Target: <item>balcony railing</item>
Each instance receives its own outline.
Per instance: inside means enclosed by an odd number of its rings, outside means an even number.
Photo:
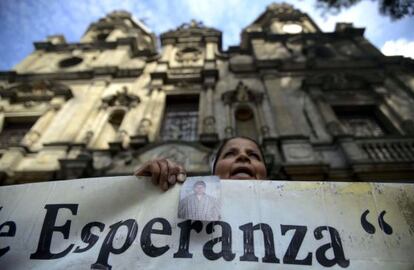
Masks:
[[[371,138],[369,139],[359,139],[357,142],[360,147],[364,152],[368,158],[372,162],[414,162],[414,138],[379,138],[375,139]]]

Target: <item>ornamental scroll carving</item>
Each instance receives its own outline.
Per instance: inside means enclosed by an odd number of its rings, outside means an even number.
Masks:
[[[115,94],[109,96],[102,99],[102,107],[104,108],[116,106],[120,106],[125,107],[132,108],[139,104],[140,100],[140,98],[136,95],[128,92],[128,91],[127,87],[123,87],[122,90],[119,91]]]

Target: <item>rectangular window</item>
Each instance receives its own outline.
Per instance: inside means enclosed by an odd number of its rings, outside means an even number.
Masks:
[[[391,134],[391,129],[392,130],[386,122],[383,115],[376,108],[372,106],[364,106],[360,107],[356,106],[355,107],[349,106],[351,107],[336,107],[334,110],[339,120],[348,132],[357,137],[379,137]]]
[[[3,127],[0,133],[0,148],[6,148],[12,146],[18,146],[21,141],[26,134],[31,128],[34,124],[36,122],[37,118],[34,119],[30,118],[19,119],[9,118],[5,118]]]
[[[167,96],[163,124],[161,130],[161,139],[164,141],[176,140],[189,141],[194,141],[198,139],[198,135],[197,131],[198,125],[198,117],[199,97],[195,95],[173,95]]]

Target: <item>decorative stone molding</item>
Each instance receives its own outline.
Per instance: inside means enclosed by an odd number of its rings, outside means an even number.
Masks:
[[[206,117],[203,120],[203,133],[208,134],[216,133],[215,132],[215,122],[216,124],[215,117],[211,115]]]
[[[47,80],[41,80],[25,83],[21,83],[11,87],[7,89],[0,89],[0,96],[3,98],[9,99],[11,103],[26,102],[34,102],[49,101],[56,97],[62,97],[67,100],[74,96],[70,88],[63,84],[58,82]]]
[[[189,47],[181,48],[176,54],[176,60],[181,63],[185,64],[189,64],[194,63],[201,59],[202,55],[202,51],[198,48],[194,46],[187,46]]]
[[[225,133],[225,138],[230,138],[234,136],[234,131],[233,127],[227,126],[224,131]]]
[[[193,20],[189,23],[185,23],[180,26],[174,30],[171,30],[165,33],[161,34],[161,41],[162,45],[171,44],[175,44],[176,42],[183,43],[189,43],[197,41],[200,42],[204,37],[204,42],[208,41],[209,42],[216,41],[221,47],[221,32],[213,28],[207,27],[201,22]]]
[[[381,74],[372,74],[363,76],[347,72],[336,72],[334,73],[325,73],[317,75],[313,75],[306,78],[303,82],[303,87],[308,88],[316,86],[320,88],[325,91],[344,90],[368,90],[372,89],[372,84],[382,84]]]
[[[102,107],[105,108],[117,106],[127,107],[128,108],[132,108],[139,104],[140,100],[140,99],[137,95],[129,93],[127,87],[123,87],[122,90],[119,91],[115,94],[109,96],[102,99]]]
[[[240,81],[237,86],[235,90],[227,92],[222,95],[222,99],[225,104],[230,104],[238,102],[242,103],[245,102],[251,102],[257,104],[261,103],[264,97],[263,93],[257,92],[252,90],[248,87],[242,82]]]
[[[152,121],[150,119],[146,118],[145,118],[143,119],[142,119],[138,128],[138,134],[141,135],[147,135],[149,132],[152,125]]]

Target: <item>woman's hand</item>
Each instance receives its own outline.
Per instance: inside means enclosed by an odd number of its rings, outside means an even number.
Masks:
[[[158,159],[150,161],[145,163],[135,171],[134,175],[139,176],[151,176],[153,184],[159,186],[163,191],[168,190],[169,187],[173,185],[177,182],[184,182],[186,178],[186,172],[184,167],[170,160],[166,159]]]

